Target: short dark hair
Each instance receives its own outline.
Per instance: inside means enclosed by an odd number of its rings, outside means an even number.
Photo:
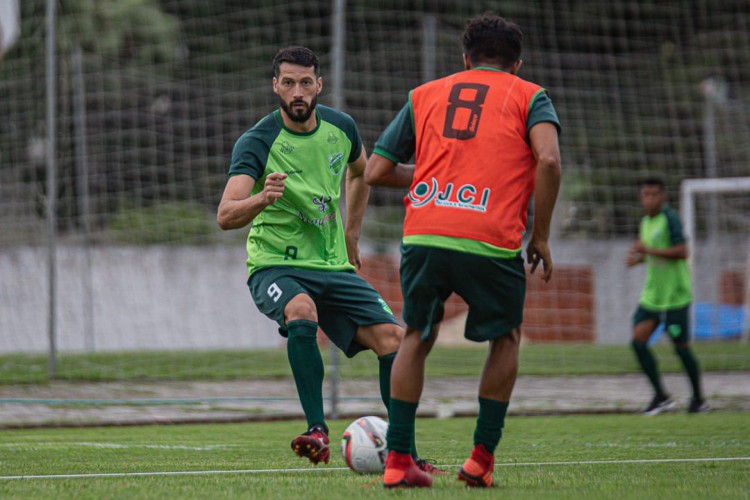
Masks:
[[[464,51],[473,66],[480,63],[494,63],[503,68],[509,68],[520,59],[522,46],[523,34],[519,26],[501,17],[491,13],[487,13],[469,20],[462,35],[462,42]]]
[[[288,63],[306,67],[314,67],[315,75],[320,77],[319,66],[319,59],[313,51],[303,46],[290,46],[279,50],[274,57],[273,62],[273,72],[275,77],[278,77],[280,73],[280,65],[283,63]]]
[[[661,191],[665,191],[665,184],[663,180],[659,177],[653,176],[645,177],[638,181],[638,187],[641,188],[645,186],[653,186],[658,187]]]

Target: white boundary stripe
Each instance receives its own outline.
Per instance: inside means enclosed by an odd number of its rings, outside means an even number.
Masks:
[[[0,448],[12,448],[16,450],[26,450],[44,448],[68,448],[74,446],[99,448],[108,449],[141,449],[185,450],[196,451],[211,451],[221,449],[235,448],[241,446],[237,444],[222,444],[199,446],[173,445],[131,444],[110,443],[88,442],[61,442],[40,442],[0,443]]]
[[[144,472],[122,473],[63,474],[55,475],[36,475],[0,476],[0,480],[39,479],[86,478],[157,476],[204,475],[280,473],[346,471],[350,470],[344,467],[330,468],[267,469],[245,470],[220,470],[186,471]],[[598,465],[623,464],[666,463],[697,462],[709,462],[748,461],[750,457],[711,457],[708,458],[645,459],[586,461],[554,462],[531,462],[495,463],[495,467],[540,466]],[[454,468],[458,465],[439,465],[437,467]]]
[[[495,463],[495,467],[530,466],[538,466],[542,465],[547,466],[574,465],[596,465],[619,464],[634,464],[657,463],[705,462],[724,461],[749,461],[750,457],[712,457],[710,458],[687,458],[665,459],[635,459],[587,461],[555,462],[528,462],[506,463]]]

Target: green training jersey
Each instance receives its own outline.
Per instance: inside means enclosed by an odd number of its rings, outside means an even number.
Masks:
[[[640,305],[650,310],[663,311],[687,306],[692,300],[691,281],[686,259],[667,259],[649,255],[646,256],[647,274],[640,300]],[[678,214],[670,208],[665,206],[660,213],[654,216],[646,216],[641,220],[639,235],[640,239],[647,248],[665,249],[686,242]]]
[[[254,220],[247,239],[247,266],[249,275],[259,268],[282,265],[300,268],[327,271],[355,270],[348,260],[339,205],[341,186],[347,163],[355,161],[361,155],[362,141],[354,121],[349,115],[319,104],[316,108],[317,127],[309,133],[295,132],[284,127],[280,109],[268,115],[240,137],[234,146],[229,175],[249,175],[256,180],[252,195],[262,191],[267,174],[278,172],[287,174],[283,196],[258,214]]]

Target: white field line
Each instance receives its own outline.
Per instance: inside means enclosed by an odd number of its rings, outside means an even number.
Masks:
[[[223,444],[199,446],[175,445],[135,444],[104,443],[94,442],[24,442],[22,443],[0,443],[0,448],[11,448],[23,450],[31,450],[43,448],[49,449],[60,448],[68,448],[73,446],[99,448],[104,449],[152,449],[177,450],[200,451],[211,451],[219,449],[224,449],[242,446],[237,444]]]
[[[155,476],[206,475],[233,474],[291,473],[304,472],[323,472],[346,471],[350,469],[343,467],[327,467],[325,468],[271,469],[227,470],[181,471],[146,472],[117,473],[66,474],[48,475],[32,475],[0,476],[0,480],[35,479],[91,478],[124,477]],[[635,464],[645,464],[697,462],[715,462],[748,461],[750,457],[708,457],[704,458],[647,459],[584,461],[550,462],[531,462],[495,463],[495,467],[516,467],[590,465]],[[458,465],[438,465],[438,467],[451,468],[456,468]]]

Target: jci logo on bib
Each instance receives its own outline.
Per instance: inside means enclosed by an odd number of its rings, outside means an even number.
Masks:
[[[440,192],[440,187],[436,178],[432,178],[431,183],[425,182],[420,182],[409,192],[408,196],[412,203],[413,208],[420,208],[431,202],[438,206],[453,208],[466,209],[485,212],[491,192],[490,188],[483,188],[480,199],[478,196],[478,190],[473,184],[465,184],[456,189],[453,183],[448,183],[444,191]]]

